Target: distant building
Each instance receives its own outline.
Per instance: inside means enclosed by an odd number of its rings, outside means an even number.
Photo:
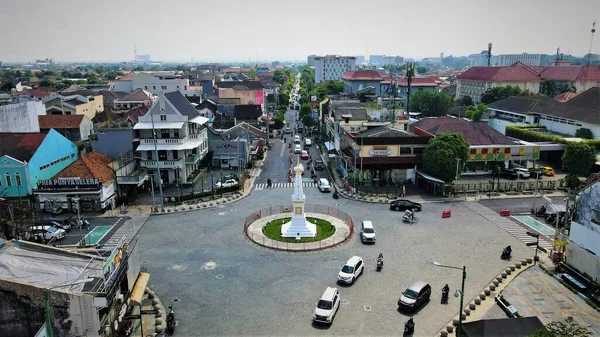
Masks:
[[[89,119],[93,119],[97,113],[100,113],[104,111],[103,95],[99,92],[88,90],[77,90],[79,91],[63,92],[50,96],[44,97],[42,101],[45,104],[46,114],[53,115],[86,115]]]
[[[262,83],[256,80],[248,80],[246,81],[224,81],[215,83],[216,90],[218,95],[220,104],[231,105],[259,105],[264,107],[265,99],[265,89]]]
[[[307,65],[310,67],[314,67],[315,65],[315,61],[318,56],[316,55],[309,55],[307,58]]]
[[[148,54],[142,55],[139,54],[135,55],[135,62],[138,63],[147,63],[151,62],[151,59],[150,54]]]
[[[266,64],[259,64],[256,68],[257,74],[264,74],[269,73],[270,70],[268,65]]]
[[[400,65],[404,64],[404,57],[398,56],[385,56],[383,59],[383,64],[386,65]]]
[[[370,55],[369,58],[369,63],[373,65],[384,65],[384,59],[385,55]]]
[[[356,68],[356,58],[352,56],[348,56],[328,55],[329,56],[316,57],[315,62],[315,83],[320,83],[331,80],[339,81],[345,72],[357,69]]]
[[[174,73],[170,71],[148,72],[133,72],[133,71],[115,80],[114,91],[130,93],[136,89],[142,89],[157,96],[159,92],[167,92],[178,91],[186,97],[202,97],[202,87],[190,85],[190,80],[186,77]]]
[[[361,65],[365,63],[365,56],[355,56],[356,60],[356,64],[359,65]]]
[[[54,64],[54,63],[53,59],[49,58],[44,58],[46,59],[36,59],[36,65],[39,66],[49,66]]]
[[[520,62],[528,66],[544,66],[548,64],[546,54],[531,54],[524,53],[520,54],[506,54],[494,55],[498,57],[494,60],[493,66],[510,66],[516,62]]]

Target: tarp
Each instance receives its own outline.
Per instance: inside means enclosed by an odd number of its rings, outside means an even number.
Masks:
[[[440,183],[445,185],[445,182],[439,179],[425,173],[419,170],[416,170],[416,172],[424,178],[428,180]]]
[[[150,278],[150,273],[140,272],[132,290],[130,297],[131,301],[137,304],[140,304],[142,300],[145,290]]]
[[[335,148],[334,144],[331,142],[325,142],[324,144],[328,152],[329,151],[334,150]]]

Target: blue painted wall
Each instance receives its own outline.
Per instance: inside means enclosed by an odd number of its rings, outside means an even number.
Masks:
[[[33,189],[37,188],[37,184],[38,180],[45,180],[51,178],[79,158],[77,146],[59,133],[53,129],[51,129],[38,149],[28,164],[30,184]],[[40,169],[43,165],[50,165],[50,166]],[[60,162],[52,164],[55,160]],[[65,158],[61,162],[61,158]]]
[[[8,156],[2,156],[0,159],[0,197],[10,197],[25,196],[31,193],[31,187],[29,184],[27,177],[27,164],[17,160]],[[10,178],[11,186],[8,186],[7,173]],[[20,186],[17,182],[17,174],[20,178]]]

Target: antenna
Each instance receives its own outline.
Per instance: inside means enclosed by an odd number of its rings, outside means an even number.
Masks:
[[[559,65],[560,55],[560,47],[558,48],[557,49],[555,62],[555,66],[558,66]]]
[[[591,31],[591,34],[590,45],[587,57],[587,66],[591,65],[590,64],[591,53],[592,49],[593,41],[595,30],[596,21],[594,20]]]
[[[490,67],[491,65],[491,59],[492,53],[491,55],[492,49],[492,43],[488,43],[488,47],[487,60],[487,66]]]

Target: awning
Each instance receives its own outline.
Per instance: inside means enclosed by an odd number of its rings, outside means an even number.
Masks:
[[[335,148],[334,144],[331,142],[325,142],[324,144],[328,152],[329,151],[334,150]]]
[[[416,172],[424,178],[428,180],[440,183],[445,185],[445,182],[439,179],[425,173],[419,170],[416,170]]]
[[[201,116],[197,116],[189,121],[189,122],[201,125],[203,125],[208,122],[208,118]]]
[[[154,129],[181,129],[183,126],[185,122],[173,122],[155,121],[154,124]],[[133,129],[135,130],[142,129],[153,129],[152,124],[151,122],[140,122],[136,123]]]
[[[559,213],[566,212],[566,208],[565,205],[557,205],[553,204],[553,201],[548,197],[544,195],[541,195],[543,200],[547,203],[550,209],[549,213],[554,213],[558,212]]]
[[[131,301],[132,301],[137,304],[140,304],[142,300],[145,290],[150,278],[150,273],[140,272],[131,292],[130,297]]]

